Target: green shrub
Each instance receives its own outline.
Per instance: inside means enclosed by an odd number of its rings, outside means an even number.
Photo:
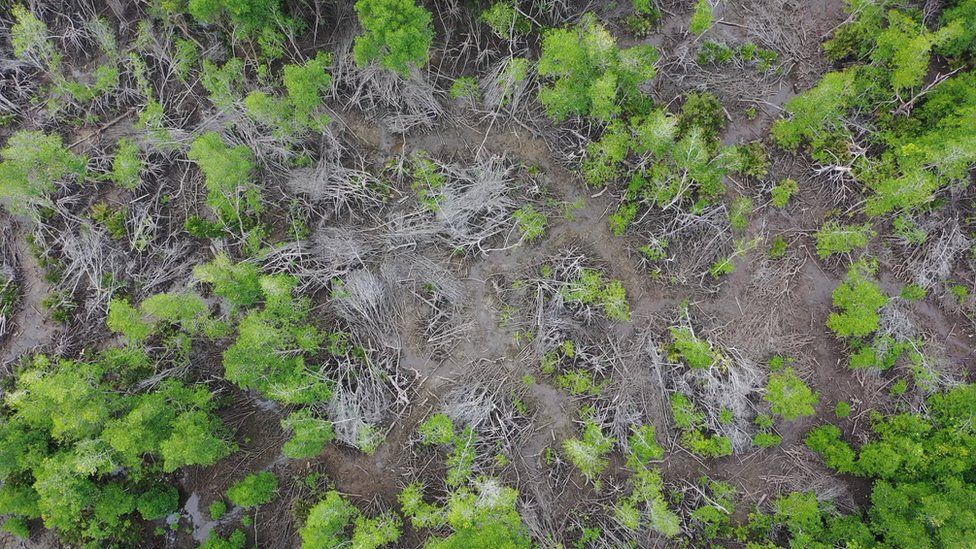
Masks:
[[[227,300],[233,305],[239,307],[250,307],[260,302],[264,296],[264,290],[262,289],[260,271],[256,265],[248,262],[232,263],[229,257],[221,252],[209,263],[196,266],[193,270],[194,276],[202,282],[211,284],[215,294]]]
[[[226,495],[233,504],[245,508],[252,508],[269,502],[275,497],[278,487],[278,479],[272,472],[263,471],[249,475],[229,488]]]
[[[782,180],[771,189],[772,198],[772,202],[775,207],[781,208],[785,208],[788,204],[793,195],[799,191],[799,187],[797,182],[790,178]]]
[[[639,85],[655,75],[654,63],[658,57],[656,50],[648,45],[641,45],[623,50],[618,49],[613,38],[592,14],[586,14],[576,27],[549,29],[543,34],[542,53],[538,67],[538,74],[549,81],[539,91],[539,99],[551,118],[560,121],[571,115],[590,116],[603,121],[609,121],[619,115],[625,104],[640,99]]]
[[[855,452],[848,444],[841,439],[841,430],[834,425],[828,424],[812,429],[806,439],[807,446],[812,450],[820,454],[825,460],[828,467],[843,473],[852,473],[856,471],[855,458]]]
[[[250,178],[254,169],[253,154],[244,144],[229,148],[217,132],[207,132],[193,142],[187,155],[189,159],[197,163],[205,176],[205,182],[208,192],[207,202],[224,222],[231,226],[236,226],[246,218],[260,213],[262,209],[261,191]]]
[[[473,483],[473,488],[461,487],[448,494],[445,505],[439,506],[423,501],[422,486],[413,483],[403,490],[398,498],[405,516],[410,519],[415,529],[446,527],[450,532],[447,536],[432,535],[425,546],[430,549],[443,549],[477,547],[502,547],[514,549],[530,549],[532,541],[517,509],[518,491],[502,485],[495,479],[482,478]]]
[[[528,34],[532,29],[532,24],[530,20],[517,9],[512,1],[501,0],[495,3],[489,8],[483,11],[479,18],[488,25],[498,37],[505,39],[511,39],[516,36]]]
[[[737,145],[726,149],[724,153],[726,167],[731,171],[738,173],[745,176],[760,179],[764,178],[768,172],[770,162],[766,150],[761,141],[754,141],[744,145]]]
[[[228,512],[228,507],[225,501],[219,499],[210,504],[208,511],[211,519],[215,521],[219,520]]]
[[[219,67],[210,61],[205,59],[202,66],[201,76],[201,83],[208,93],[210,101],[221,110],[232,110],[241,97],[240,89],[245,79],[244,70],[244,60],[233,56],[223,65]]]
[[[445,414],[439,413],[432,416],[418,427],[418,431],[424,444],[449,444],[455,440],[454,424],[450,417]]]
[[[263,309],[251,309],[238,325],[238,336],[234,343],[223,352],[224,378],[242,387],[255,389],[268,398],[287,404],[311,404],[328,400],[332,393],[330,383],[322,379],[305,361],[320,350],[324,337],[316,328],[307,323],[310,304],[308,298],[296,298],[292,296],[296,280],[285,275],[259,277],[265,303]]]
[[[544,234],[548,221],[545,214],[536,210],[531,204],[526,204],[514,212],[513,217],[520,233],[522,237],[525,241],[530,242],[539,238]]]
[[[701,93],[690,93],[686,95],[678,122],[678,129],[681,134],[687,134],[694,128],[699,128],[704,139],[710,143],[718,139],[727,122],[724,109],[714,94],[706,92]]]
[[[117,389],[122,382],[124,357],[117,352],[95,362],[53,361],[40,355],[18,373],[4,399],[5,406],[0,421],[0,503],[3,512],[25,519],[43,518],[46,528],[57,529],[63,541],[101,546],[113,540],[122,542],[134,535],[132,514],[138,511],[145,520],[155,520],[170,513],[178,507],[177,489],[161,484],[158,479],[186,465],[211,465],[232,451],[219,420],[213,413],[212,394],[204,387],[189,387],[171,378],[147,392],[129,386],[125,395]],[[196,418],[197,433],[187,433],[182,426],[188,418]]]
[[[411,67],[422,67],[428,60],[430,46],[434,36],[431,13],[422,6],[416,4],[414,0],[358,0],[355,5],[356,13],[365,32],[356,38],[354,52],[356,63],[361,67],[377,60],[383,68],[395,71],[404,76],[408,75]]]
[[[658,443],[656,439],[655,429],[653,425],[642,425],[632,428],[632,432],[628,439],[628,444],[627,463],[630,468],[637,471],[640,467],[648,465],[652,461],[659,460],[664,457],[664,450]]]
[[[600,475],[609,463],[605,456],[613,450],[613,439],[603,434],[599,425],[587,420],[584,424],[584,430],[582,439],[574,438],[565,440],[562,447],[567,457],[580,471],[586,479],[596,482]]]
[[[739,196],[734,199],[731,206],[729,216],[731,227],[735,230],[741,231],[747,228],[749,224],[749,216],[753,213],[754,204],[752,198],[745,196]]]
[[[713,8],[709,0],[698,0],[689,25],[689,30],[696,35],[701,35],[713,26]]]
[[[599,305],[603,310],[606,316],[611,319],[621,321],[629,321],[631,312],[626,297],[626,293],[620,281],[612,280],[608,282],[604,280],[603,275],[597,270],[584,268],[578,279],[561,290],[562,297],[568,301],[586,305]]]
[[[315,58],[307,60],[304,64],[290,64],[283,67],[282,80],[286,93],[282,96],[275,97],[260,91],[253,91],[245,98],[244,103],[250,115],[263,124],[273,128],[283,136],[293,136],[309,130],[321,130],[332,121],[327,114],[315,112],[321,107],[324,95],[332,84],[332,77],[327,71],[332,61],[331,55],[324,52],[318,52]]]
[[[819,393],[812,391],[803,380],[799,378],[790,367],[782,371],[771,374],[766,389],[765,400],[771,404],[773,413],[777,414],[789,421],[802,417],[815,414],[814,406],[819,402]]]
[[[464,76],[455,79],[450,89],[450,95],[453,100],[468,98],[475,100],[479,99],[481,94],[481,89],[477,80],[473,77]]]
[[[847,418],[851,415],[852,408],[850,403],[841,401],[836,404],[835,409],[835,416],[841,419]]]
[[[320,454],[326,445],[336,438],[331,421],[315,417],[309,409],[300,409],[293,412],[281,422],[282,428],[291,430],[293,433],[290,439],[284,443],[282,450],[284,455],[292,459],[311,458]]]
[[[815,235],[818,256],[823,259],[836,254],[849,253],[857,249],[866,248],[870,241],[876,234],[871,227],[871,223],[865,223],[861,225],[842,225],[834,220],[826,222]]]
[[[117,185],[125,189],[134,190],[141,183],[140,174],[143,168],[143,163],[139,155],[139,147],[135,142],[129,139],[123,138],[118,141],[116,154],[113,160],[112,169],[110,176],[113,182]]]
[[[49,195],[56,191],[56,183],[69,179],[84,180],[87,168],[87,157],[72,154],[63,144],[60,135],[49,135],[36,131],[19,131],[10,137],[6,145],[0,152],[0,198],[7,202],[8,209],[16,213],[22,213],[30,207],[50,205]]]
[[[112,298],[109,304],[107,323],[108,328],[112,331],[123,335],[130,340],[137,343],[144,340],[154,332],[154,327],[144,319],[143,314],[129,303],[126,298]]]
[[[854,80],[857,74],[856,69],[847,69],[846,71],[829,73],[813,88],[787,102],[785,108],[790,118],[777,121],[772,128],[772,134],[778,145],[787,150],[796,151],[803,143],[809,143],[814,150],[824,147],[835,137],[847,135],[842,120],[855,94]]]
[[[890,299],[869,277],[873,271],[865,263],[857,263],[851,267],[846,278],[833,293],[833,305],[841,311],[831,313],[826,324],[839,338],[863,338],[872,334],[879,328],[880,317],[878,312]]]
[[[670,359],[676,363],[679,359],[693,369],[707,369],[717,364],[721,359],[721,355],[708,340],[699,339],[690,328],[680,327],[671,329],[673,342],[670,348]]]
[[[614,508],[614,516],[624,527],[635,531],[639,529],[643,520],[647,520],[648,528],[669,538],[674,538],[682,532],[680,517],[670,509],[664,494],[664,485],[659,469],[640,467],[630,481],[631,493],[627,496],[619,499]]]
[[[358,509],[342,497],[338,492],[331,490],[325,494],[324,498],[312,507],[299,533],[302,540],[302,549],[328,549],[342,546],[349,539],[343,534],[351,522],[359,513]]]

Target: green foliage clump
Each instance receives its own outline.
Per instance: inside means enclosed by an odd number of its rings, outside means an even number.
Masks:
[[[315,58],[307,60],[304,64],[289,64],[282,69],[282,80],[286,93],[282,96],[273,96],[261,91],[254,91],[247,95],[244,102],[249,114],[264,125],[271,127],[284,136],[293,136],[308,130],[320,130],[330,123],[331,119],[328,115],[316,112],[322,104],[322,97],[332,84],[332,76],[327,72],[332,60],[330,53],[319,52]]]
[[[285,23],[281,11],[280,0],[189,0],[186,5],[187,11],[197,20],[204,23],[210,23],[215,22],[222,18],[226,18],[241,30],[245,35],[260,34],[267,29],[272,30],[271,25],[276,22]]]
[[[922,12],[903,3],[850,1],[851,16],[824,48],[835,59],[854,58],[858,63],[842,71],[828,74],[818,85],[786,104],[792,118],[777,122],[773,130],[780,145],[792,150],[807,142],[816,160],[824,164],[850,165],[851,175],[870,192],[864,206],[865,213],[873,216],[924,207],[933,201],[937,192],[949,184],[966,181],[970,169],[976,162],[976,138],[969,129],[976,106],[976,73],[966,71],[926,84],[926,76],[943,65],[966,66],[966,53],[975,38],[971,1],[946,10],[938,25],[924,20]],[[861,144],[846,127],[845,119],[859,119],[858,125],[868,124],[872,129],[866,143]],[[933,52],[960,57],[933,61]]]
[[[482,478],[473,482],[473,487],[461,487],[448,494],[444,505],[428,504],[423,498],[423,487],[416,483],[407,486],[398,497],[404,514],[416,529],[448,527],[451,533],[444,537],[432,536],[424,547],[428,549],[463,549],[471,547],[501,547],[513,549],[529,549],[532,545],[531,538],[517,510],[518,492],[494,479]]]
[[[659,460],[664,457],[664,450],[658,443],[656,439],[655,428],[653,425],[641,425],[633,428],[628,440],[627,466],[634,470],[638,470],[642,466],[646,466],[652,461]]]
[[[227,513],[228,509],[227,503],[220,498],[212,503],[208,508],[208,512],[211,519],[215,521],[219,520]]]
[[[236,307],[251,307],[260,302],[264,296],[259,268],[255,264],[247,262],[233,263],[227,254],[220,253],[210,263],[199,265],[194,268],[194,276],[201,281],[212,285],[215,294],[225,299]]]
[[[304,524],[299,531],[303,549],[329,549],[348,546],[364,549],[376,549],[396,542],[401,535],[402,523],[398,516],[389,513],[373,518],[364,517],[358,509],[341,496],[338,492],[331,490],[317,503],[312,507]],[[351,539],[346,533],[352,530]]]
[[[354,52],[356,63],[361,67],[377,60],[383,68],[394,71],[404,76],[408,75],[411,67],[422,67],[428,60],[430,46],[434,36],[431,13],[422,6],[416,4],[414,0],[358,0],[354,7],[365,32],[356,38]]]
[[[45,23],[32,14],[28,9],[21,5],[12,5],[10,13],[14,16],[15,23],[10,27],[10,38],[15,56],[21,59],[29,60],[40,66],[47,68],[51,72],[57,71],[62,60],[62,56],[49,39],[50,33]]]
[[[691,328],[687,327],[671,328],[673,342],[669,349],[669,359],[674,362],[682,361],[693,369],[707,369],[722,362],[723,358],[721,353],[706,339],[699,339]]]
[[[342,497],[338,492],[331,490],[317,503],[311,508],[304,524],[299,531],[303,549],[328,549],[342,546],[347,540],[343,532],[351,522],[358,514],[358,509]]]
[[[727,168],[731,171],[750,177],[758,179],[764,178],[767,175],[770,162],[766,150],[761,141],[754,141],[744,145],[737,145],[726,149],[724,162]]]
[[[115,156],[113,160],[111,176],[112,181],[117,185],[125,189],[134,190],[141,183],[140,174],[143,168],[143,163],[139,156],[139,146],[132,140],[123,138],[119,140]]]
[[[203,386],[191,387],[171,378],[147,393],[122,384],[123,365],[105,355],[95,362],[54,361],[38,354],[26,368],[18,372],[10,390],[5,394],[0,428],[0,513],[26,520],[42,518],[46,527],[57,530],[64,542],[102,546],[130,543],[136,533],[133,513],[137,512],[144,520],[154,520],[176,510],[179,493],[161,482],[163,475],[188,465],[211,465],[232,451],[219,420],[213,413],[212,393]],[[197,427],[193,433],[186,432],[187,423]]]
[[[454,441],[456,436],[453,423],[450,417],[445,414],[439,413],[432,416],[418,427],[418,431],[421,436],[423,443],[439,445],[449,444]]]
[[[736,492],[734,487],[727,483],[713,480],[703,477],[700,481],[702,493],[706,495],[706,502],[695,509],[691,514],[692,521],[703,530],[706,537],[710,539],[731,537],[732,531],[731,515],[735,510],[735,500]]]
[[[623,233],[638,213],[637,203],[647,203],[665,209],[677,206],[704,207],[726,192],[723,179],[727,170],[725,163],[734,155],[727,153],[717,153],[716,128],[704,129],[697,124],[713,124],[715,120],[706,120],[690,113],[686,116],[676,117],[660,110],[654,110],[644,115],[631,118],[627,124],[616,122],[610,125],[599,140],[590,143],[582,166],[583,176],[588,184],[598,186],[613,182],[626,174],[630,177],[625,203],[610,221],[616,233]],[[718,123],[723,125],[724,119],[719,117]],[[693,103],[690,98],[686,105]]]
[[[170,325],[177,326],[184,332],[191,335],[197,333],[202,326],[208,312],[206,305],[198,295],[190,293],[163,293],[151,296],[141,303],[138,310],[124,298],[114,298],[110,301],[107,323],[110,330],[124,336],[133,343],[139,343],[159,331],[161,325]]]
[[[976,429],[971,421],[976,409],[976,385],[963,385],[929,397],[927,414],[903,413],[885,417],[876,414],[872,427],[878,438],[864,444],[856,451],[840,438],[840,430],[830,424],[817,428],[807,438],[807,445],[823,456],[828,466],[840,472],[852,473],[873,479],[871,504],[866,523],[856,531],[867,531],[886,547],[943,547],[964,546],[976,536],[976,517],[970,505],[976,489],[971,476],[976,467],[976,455],[970,450],[976,442]]]
[[[676,426],[683,431],[680,439],[682,444],[691,452],[702,457],[718,457],[731,455],[733,451],[731,441],[727,436],[707,433],[704,414],[699,411],[688,397],[681,393],[673,393],[670,400],[671,410]]]
[[[226,495],[233,504],[245,508],[252,508],[269,502],[275,497],[278,487],[278,479],[273,473],[266,471],[248,475],[229,488]]]
[[[224,110],[232,110],[241,95],[240,88],[244,80],[244,61],[234,56],[220,67],[208,60],[204,60],[200,76],[203,87],[208,92],[210,101],[218,108]]]
[[[281,422],[282,428],[291,430],[293,433],[290,439],[284,443],[282,450],[285,456],[294,459],[311,458],[321,453],[326,444],[335,439],[335,433],[331,422],[314,416],[312,411],[307,409],[300,409],[293,412]]]
[[[63,144],[60,136],[55,134],[48,135],[38,131],[19,131],[10,137],[6,145],[0,152],[0,198],[8,203],[8,209],[15,213],[21,213],[33,206],[50,206],[49,195],[56,191],[57,183],[69,179],[84,180],[87,169],[87,158],[73,153]]]
[[[573,438],[563,441],[563,450],[568,458],[588,480],[597,483],[600,475],[610,462],[605,457],[613,448],[613,439],[605,435],[598,424],[590,420],[584,422],[584,429],[582,438]]]
[[[242,387],[257,390],[266,397],[287,404],[311,404],[327,400],[331,395],[331,385],[320,377],[305,359],[319,351],[324,337],[315,327],[307,323],[310,303],[307,297],[297,298],[292,296],[297,280],[285,274],[259,277],[260,286],[264,296],[264,308],[250,310],[239,324],[237,340],[222,354],[226,379]]]
[[[869,278],[873,273],[873,269],[865,263],[855,263],[849,271],[846,278],[833,293],[833,305],[841,310],[830,314],[826,325],[839,337],[845,339],[866,337],[878,330],[880,321],[879,310],[888,303],[889,297]]]
[[[799,190],[799,185],[794,179],[786,178],[773,187],[771,191],[772,199],[772,203],[775,207],[784,208],[788,205],[791,199]]]
[[[713,7],[709,0],[698,0],[689,25],[689,30],[696,35],[701,35],[713,26],[714,22],[713,15]]]
[[[865,223],[861,225],[843,225],[833,219],[825,223],[815,235],[818,256],[822,259],[838,254],[850,253],[856,249],[866,248],[870,241],[876,234],[873,230],[870,223]]]
[[[802,417],[815,414],[814,406],[819,402],[819,393],[812,391],[803,380],[796,375],[792,368],[788,368],[782,371],[771,374],[766,389],[765,400],[771,404],[772,412],[789,421]]]
[[[251,178],[254,167],[253,153],[244,144],[229,148],[217,132],[208,132],[194,140],[187,157],[198,164],[205,176],[205,182],[208,192],[207,202],[219,217],[229,226],[236,226],[244,222],[248,217],[260,214],[262,208],[261,191]]]
[[[517,36],[529,34],[532,29],[532,23],[515,5],[511,0],[503,0],[495,3],[481,13],[480,19],[487,24],[498,37],[510,40]]]
[[[578,279],[562,289],[560,293],[566,301],[577,303],[584,305],[599,305],[608,318],[620,321],[629,321],[631,313],[626,297],[626,293],[620,281],[616,280],[605,281],[601,272],[595,269],[584,268]]]
[[[571,115],[590,116],[602,121],[609,121],[617,117],[626,106],[641,99],[640,84],[652,78],[656,72],[654,64],[658,57],[656,50],[647,44],[620,50],[612,36],[591,14],[586,14],[576,27],[550,29],[544,33],[541,56],[538,67],[538,74],[550,81],[539,91],[539,99],[553,120],[561,121]]]
[[[635,470],[635,474],[630,480],[631,492],[628,496],[621,498],[614,507],[614,516],[621,525],[630,530],[634,531],[639,530],[645,521],[650,529],[672,539],[679,535],[682,531],[680,518],[669,506],[664,494],[664,485],[660,472],[657,468],[641,467]]]
[[[91,212],[91,219],[104,227],[112,238],[118,240],[122,240],[127,236],[126,221],[126,209],[124,206],[117,208],[113,208],[105,202],[98,202],[92,205]]]
[[[245,549],[247,542],[246,534],[241,530],[237,529],[225,539],[215,532],[212,531],[206,542],[201,545],[198,549]]]
[[[733,229],[739,231],[746,229],[749,224],[749,216],[753,213],[754,203],[750,197],[744,196],[738,196],[733,201],[729,213],[730,224]]]
[[[546,215],[538,210],[531,204],[525,204],[513,213],[513,217],[521,236],[525,241],[530,242],[539,238],[544,234],[548,221]]]
[[[832,72],[827,74],[815,87],[792,99],[784,106],[791,118],[778,120],[772,127],[773,136],[779,146],[788,150],[794,151],[806,142],[813,150],[828,149],[838,136],[846,138],[846,130],[841,121],[856,93],[855,85],[856,69],[848,69],[842,72]]]
[[[727,121],[723,107],[715,95],[707,92],[688,93],[683,104],[678,123],[679,132],[686,134],[693,128],[699,128],[704,139],[710,142],[716,140],[725,126]]]
[[[623,21],[624,26],[634,35],[639,38],[644,38],[650,35],[656,25],[660,22],[662,15],[660,9],[655,6],[652,0],[632,0],[632,4],[635,12],[625,17]]]
[[[450,95],[453,100],[468,98],[475,100],[479,99],[481,95],[481,88],[476,78],[467,76],[463,76],[456,79],[452,84],[450,91]]]
[[[783,438],[767,429],[762,429],[754,435],[752,442],[756,446],[762,448],[768,448],[778,446],[782,441]]]
[[[855,452],[848,444],[841,439],[841,432],[839,428],[830,424],[812,429],[806,439],[807,446],[812,450],[820,454],[825,460],[828,467],[843,473],[852,473],[856,471]]]

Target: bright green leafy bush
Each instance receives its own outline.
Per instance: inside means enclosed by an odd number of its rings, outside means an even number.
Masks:
[[[840,338],[863,338],[872,334],[879,328],[880,317],[878,313],[879,309],[888,303],[889,297],[869,278],[874,271],[864,263],[857,263],[851,267],[846,278],[833,293],[833,304],[841,311],[830,314],[826,325]]]
[[[115,158],[113,160],[111,176],[112,180],[118,185],[123,188],[131,190],[135,189],[141,183],[140,176],[143,165],[142,161],[139,157],[139,149],[137,144],[133,141],[129,139],[120,139],[118,145]]]
[[[551,29],[544,33],[541,58],[538,67],[539,75],[550,80],[539,92],[539,98],[550,117],[558,121],[571,115],[590,116],[603,121],[610,121],[621,113],[629,104],[641,99],[639,85],[653,77],[656,72],[654,65],[658,55],[654,47],[642,45],[620,50],[613,38],[594,16],[588,14],[574,27]]]
[[[357,65],[364,66],[377,60],[382,67],[396,72],[404,76],[408,75],[411,67],[422,67],[428,60],[430,46],[434,36],[431,13],[422,6],[416,4],[414,0],[358,0],[354,6],[365,32],[356,38],[354,53]]]
[[[456,489],[447,496],[445,505],[441,506],[424,502],[421,484],[411,484],[400,493],[399,499],[405,516],[410,519],[415,529],[448,527],[451,533],[444,537],[434,536],[426,543],[426,549],[463,549],[471,547],[503,547],[513,549],[529,549],[533,545],[516,507],[518,496],[517,490],[501,485],[496,479],[482,478],[473,483],[473,488],[463,487]]]
[[[244,144],[229,148],[217,132],[208,132],[194,141],[188,153],[188,157],[199,165],[205,176],[205,182],[208,192],[207,202],[224,222],[235,227],[249,217],[259,214],[262,209],[261,192],[251,177],[254,169],[253,154]]]
[[[605,456],[613,449],[613,440],[602,432],[600,426],[593,422],[587,420],[584,424],[584,430],[582,439],[573,438],[563,441],[563,450],[568,458],[588,480],[595,482],[609,463]]]
[[[330,421],[315,417],[312,411],[305,409],[300,409],[292,413],[281,422],[282,428],[291,430],[293,434],[289,440],[284,443],[282,450],[284,455],[292,459],[311,458],[321,453],[325,446],[335,438],[333,427]]]
[[[149,392],[119,390],[114,384],[125,378],[123,355],[115,354],[116,360],[105,358],[94,362],[55,361],[36,355],[29,367],[19,372],[12,388],[4,396],[4,408],[0,422],[0,512],[24,519],[41,518],[67,542],[101,545],[128,544],[137,532],[131,514],[137,511],[146,520],[155,520],[177,509],[178,493],[160,482],[161,475],[188,465],[211,465],[232,451],[219,420],[213,414],[212,394],[204,386],[191,387],[171,378]],[[192,422],[198,430],[188,434],[184,425]]]
[[[87,158],[73,153],[64,146],[60,136],[55,134],[49,135],[36,131],[20,131],[10,137],[6,145],[0,152],[0,198],[8,203],[8,208],[19,214],[31,206],[44,206],[50,203],[49,195],[55,191],[57,183],[71,178],[83,181],[86,173],[87,165]]]
[[[227,492],[227,497],[233,504],[246,508],[255,507],[269,502],[275,497],[278,487],[278,478],[272,473],[264,471],[249,475],[229,488]]]
[[[701,35],[713,26],[713,7],[709,0],[698,0],[689,25],[689,30],[696,35]]]
[[[306,323],[310,304],[308,298],[296,298],[292,296],[296,280],[286,275],[260,276],[260,283],[265,303],[263,308],[250,310],[239,324],[237,340],[224,352],[223,361],[226,378],[242,387],[257,390],[266,397],[287,404],[311,404],[327,400],[331,394],[331,387],[306,360],[320,349],[324,336],[314,327]]]
[[[856,249],[866,248],[870,241],[876,234],[873,230],[870,223],[865,223],[861,225],[842,225],[834,220],[826,222],[815,235],[818,256],[822,259],[838,254],[850,253]]]
[[[771,404],[772,412],[789,421],[802,417],[815,414],[814,406],[819,402],[819,393],[812,391],[801,378],[796,375],[792,368],[788,368],[782,371],[771,374],[766,389],[765,400]]]
[[[321,130],[332,120],[328,115],[316,112],[322,104],[323,96],[332,85],[332,76],[326,71],[331,63],[331,55],[320,51],[315,57],[302,64],[290,64],[283,67],[282,80],[286,93],[282,96],[275,97],[260,91],[251,92],[244,100],[245,106],[250,114],[259,121],[286,136],[292,136],[308,130]]]

